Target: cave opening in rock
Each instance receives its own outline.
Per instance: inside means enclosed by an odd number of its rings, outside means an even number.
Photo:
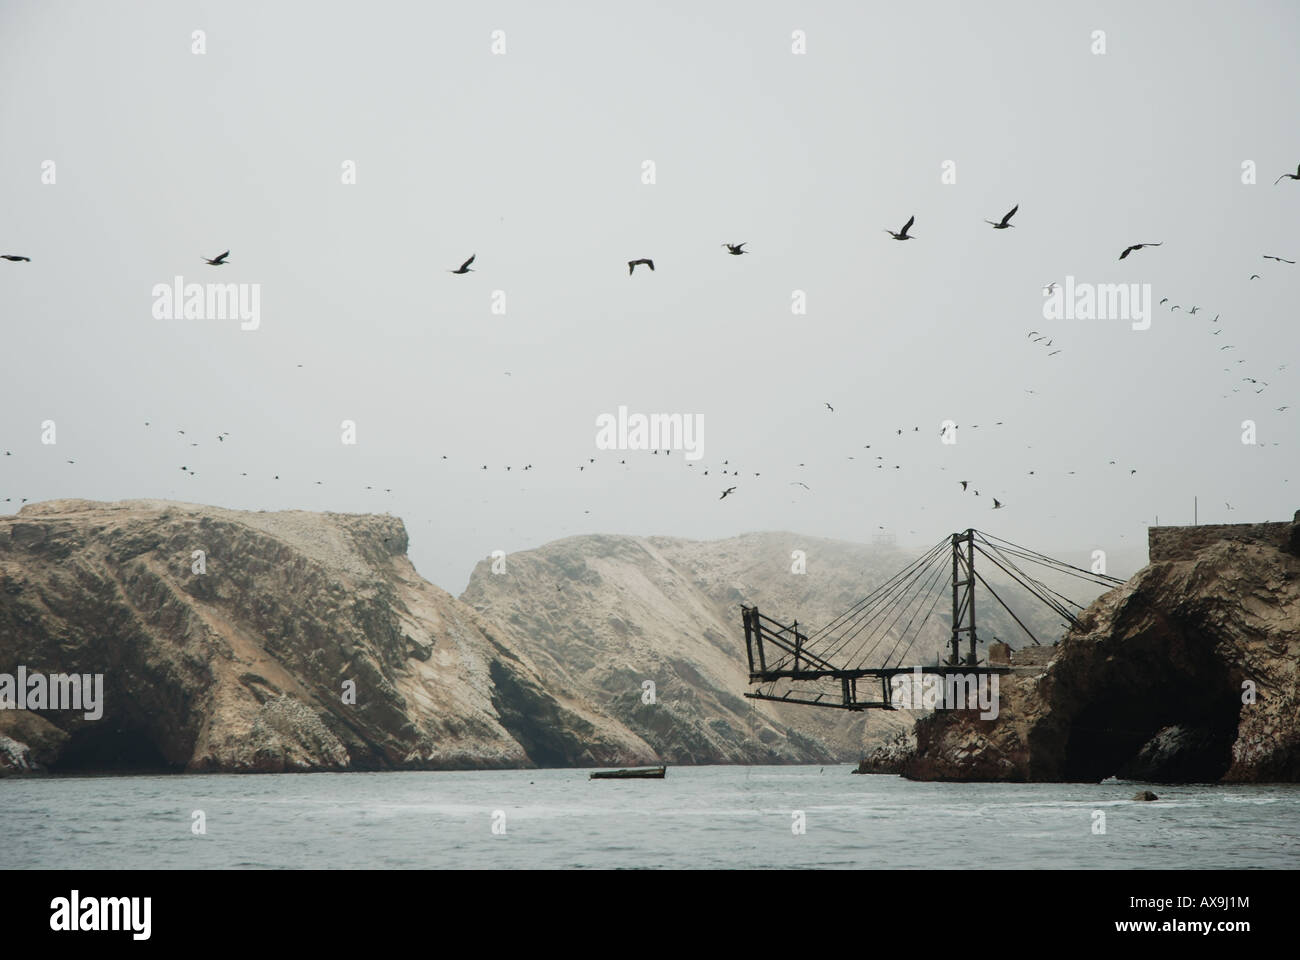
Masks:
[[[179,771],[180,766],[168,762],[148,732],[138,727],[124,727],[97,722],[87,724],[72,733],[65,747],[49,768],[52,773],[170,773]]]
[[[1218,782],[1231,765],[1231,747],[1236,738],[1240,708],[1240,684],[1226,665],[1210,655],[1177,659],[1166,656],[1145,656],[1134,650],[1133,657],[1115,661],[1097,679],[1101,681],[1089,703],[1070,721],[1061,772],[1065,781],[1096,782],[1111,777],[1160,783]]]

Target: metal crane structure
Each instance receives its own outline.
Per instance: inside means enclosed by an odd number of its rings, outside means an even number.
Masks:
[[[929,673],[974,675],[1011,672],[1010,666],[992,665],[979,659],[975,588],[980,585],[1037,646],[1040,641],[976,567],[977,554],[1072,626],[1083,607],[1039,579],[1048,572],[1074,577],[1098,586],[1115,587],[1124,581],[1093,571],[1085,570],[972,528],[952,535],[934,545],[867,596],[822,627],[805,633],[796,620],[787,625],[760,612],[756,605],[741,605],[751,687],[759,683],[759,690],[744,694],[747,698],[851,710],[892,709],[893,678],[901,674]],[[949,652],[943,663],[903,666],[945,594],[944,575],[950,570],[951,604]],[[874,697],[869,688],[878,682],[880,693]],[[781,684],[788,687],[782,695],[775,693]]]

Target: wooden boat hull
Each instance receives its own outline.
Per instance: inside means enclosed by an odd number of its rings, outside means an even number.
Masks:
[[[660,766],[651,768],[637,768],[595,772],[590,774],[589,779],[665,779],[666,766]]]

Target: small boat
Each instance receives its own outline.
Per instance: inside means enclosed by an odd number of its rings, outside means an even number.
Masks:
[[[637,768],[594,772],[590,774],[589,779],[664,779],[666,771],[665,765],[657,767]]]

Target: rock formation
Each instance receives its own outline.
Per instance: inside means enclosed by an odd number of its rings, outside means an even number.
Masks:
[[[16,516],[0,518],[0,670],[104,675],[103,717],[89,721],[79,712],[0,710],[0,769],[254,771],[413,769],[652,763],[655,751],[621,725],[547,689],[526,655],[464,605],[419,577],[405,556],[407,537],[400,519],[384,516],[242,512],[159,501],[58,501],[27,506]]]
[[[407,535],[400,520],[386,516],[241,511],[160,501],[94,502],[69,500],[30,505],[0,520],[0,672],[103,674],[105,714],[93,721],[74,711],[0,710],[0,772],[107,770],[269,771],[356,770],[729,762],[832,762],[854,759],[885,736],[911,724],[903,715],[855,715],[746,700],[747,680],[737,603],[757,597],[806,617],[828,617],[857,598],[872,575],[890,573],[907,558],[899,552],[769,533],[708,544],[656,538],[582,537],[507,557],[503,576],[480,564],[462,602],[420,578],[406,558]],[[795,547],[809,552],[809,574],[792,576],[789,557]]]

